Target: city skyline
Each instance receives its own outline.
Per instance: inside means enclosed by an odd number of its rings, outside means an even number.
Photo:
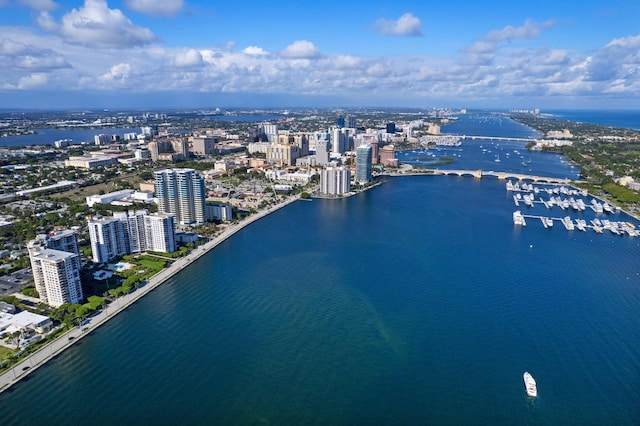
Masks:
[[[553,3],[546,0],[529,4],[460,1],[450,5],[406,1],[399,4],[379,1],[369,2],[366,6],[333,2],[305,4],[249,2],[242,5],[178,0],[151,1],[147,0],[104,1],[0,0],[0,108],[64,109],[68,108],[229,107],[342,107],[375,106],[501,108],[588,108],[622,109],[637,108],[635,100],[640,93],[640,33],[637,29],[640,5],[622,0],[604,4],[594,1]]]

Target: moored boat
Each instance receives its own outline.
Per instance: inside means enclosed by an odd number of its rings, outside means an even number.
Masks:
[[[530,373],[526,372],[524,372],[523,377],[526,391],[528,396],[533,397],[537,397],[537,385],[535,380]]]

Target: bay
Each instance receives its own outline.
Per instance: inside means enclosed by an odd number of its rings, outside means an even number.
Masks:
[[[565,230],[559,223],[550,230],[531,219],[526,227],[513,226],[512,213],[516,208],[502,180],[448,176],[390,177],[384,184],[351,198],[295,203],[247,227],[12,389],[0,395],[0,417],[4,424],[268,424],[635,424],[640,420],[640,238]],[[538,382],[539,398],[527,398],[522,379],[522,372],[530,371]],[[551,157],[539,157],[531,164],[541,168],[548,158],[559,175],[572,173],[570,166]],[[524,213],[565,216],[567,212],[535,206]],[[606,218],[640,223],[621,212]],[[571,216],[591,220],[596,214],[589,210]]]

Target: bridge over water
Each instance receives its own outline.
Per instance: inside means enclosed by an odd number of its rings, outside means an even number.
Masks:
[[[532,175],[509,172],[485,171],[480,169],[472,170],[439,169],[424,169],[427,171],[437,175],[446,175],[469,176],[479,179],[483,177],[493,177],[501,180],[508,179],[522,181],[530,181],[536,183],[565,184],[569,184],[573,180],[566,178],[558,178]]]
[[[533,138],[520,138],[514,137],[492,136],[470,136],[464,135],[460,137],[463,139],[477,140],[475,139],[489,140],[508,141],[512,141],[531,142],[534,142],[537,140]]]

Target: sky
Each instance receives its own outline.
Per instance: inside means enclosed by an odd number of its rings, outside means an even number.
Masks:
[[[325,1],[113,0],[56,1],[52,0],[0,0],[0,109],[132,108],[423,107],[526,109],[640,109],[640,0],[612,0],[461,1]]]

